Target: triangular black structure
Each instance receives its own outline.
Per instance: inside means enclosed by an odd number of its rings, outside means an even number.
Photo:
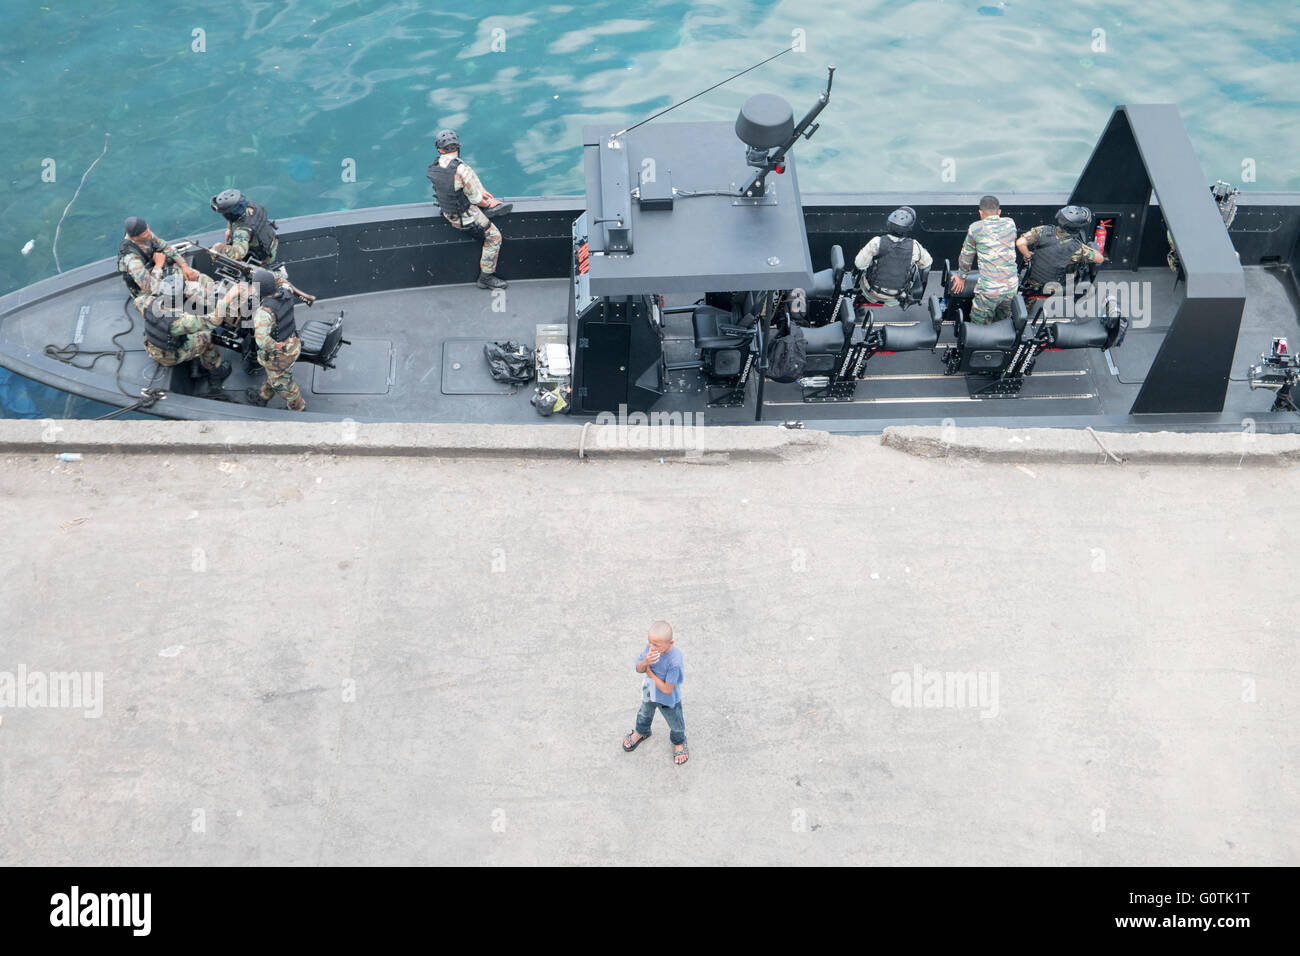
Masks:
[[[1153,191],[1186,273],[1185,293],[1130,412],[1135,414],[1199,413],[1222,412],[1245,301],[1245,278],[1176,105],[1168,104],[1118,106],[1071,193],[1070,202],[1093,206],[1131,207],[1138,220],[1138,249],[1149,220],[1157,219],[1149,203]]]

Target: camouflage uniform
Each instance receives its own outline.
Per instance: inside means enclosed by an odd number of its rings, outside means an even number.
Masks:
[[[219,350],[212,340],[211,329],[220,324],[220,320],[182,308],[162,307],[163,314],[175,316],[169,328],[170,335],[185,338],[179,347],[172,349],[160,348],[145,338],[145,350],[154,361],[163,366],[174,366],[198,357],[205,371],[214,371],[221,365],[222,359]],[[201,273],[198,280],[184,282],[185,303],[206,302],[204,309],[215,305],[215,282]],[[156,293],[143,291],[132,301],[142,316],[156,297]]]
[[[1055,230],[1058,239],[1069,239],[1075,235],[1054,225],[1044,224],[1030,229],[1020,236],[1031,251],[1037,248],[1041,237],[1050,230]],[[1079,249],[1067,261],[1067,266],[1082,262],[1097,263],[1102,262],[1103,254],[1084,242]]]
[[[252,239],[252,230],[246,226],[230,226],[228,230],[231,238],[226,242],[214,244],[211,250],[242,262],[247,260]],[[271,240],[269,253],[264,261],[264,265],[269,269],[275,260],[278,247],[278,236]]]
[[[1017,237],[1015,222],[1008,217],[991,216],[973,223],[969,228],[959,256],[958,272],[963,279],[970,270],[977,255],[980,269],[980,278],[975,290],[970,321],[983,324],[1010,317],[1012,303],[1018,291],[1015,241]]]
[[[891,306],[900,304],[896,298],[886,296],[878,298],[870,288],[866,274],[879,251],[881,236],[871,238],[855,257],[854,264],[861,274],[859,286],[864,298],[869,302]],[[933,260],[931,254],[917,241],[913,240],[912,263],[924,272],[930,268]],[[897,240],[901,238],[891,233],[891,237]]]
[[[145,260],[146,253],[142,250],[119,257],[117,267],[119,272],[127,273],[142,292],[152,294],[156,293],[158,286],[165,274],[165,270],[173,263],[178,263],[182,261],[179,255],[170,243],[159,240],[162,244],[162,250],[166,258],[163,267],[153,267],[151,255],[147,264]]]
[[[462,160],[456,170],[454,181],[457,189],[461,191],[471,205],[459,218],[444,212],[444,216],[451,225],[459,230],[476,228],[484,237],[480,261],[480,272],[491,275],[495,270],[502,241],[502,234],[478,205],[484,200],[484,191],[476,173]],[[446,168],[454,158],[459,158],[457,153],[447,153],[439,155],[438,164]]]
[[[299,411],[305,410],[306,405],[298,385],[293,379],[291,368],[301,353],[301,342],[296,333],[283,342],[277,342],[273,336],[275,320],[271,312],[265,308],[259,307],[253,318],[254,338],[258,348],[257,359],[266,372],[267,378],[260,391],[260,397],[267,402],[275,393],[284,398],[290,410]]]

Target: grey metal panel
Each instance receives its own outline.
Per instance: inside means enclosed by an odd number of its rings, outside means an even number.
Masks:
[[[1147,212],[1152,190],[1158,196],[1160,212],[1176,244],[1186,275],[1186,293],[1130,411],[1134,414],[1219,412],[1223,409],[1245,298],[1245,278],[1176,105],[1168,104],[1118,106],[1071,193],[1071,202],[1135,204]],[[1159,217],[1143,215],[1143,226]]]
[[[629,207],[633,252],[625,256],[593,254],[589,276],[591,293],[598,296],[731,290],[764,290],[808,286],[812,271],[794,161],[788,156],[785,174],[768,176],[768,195],[761,201],[740,200],[739,189],[754,171],[745,164],[745,149],[728,123],[655,123],[624,135],[622,142],[628,169],[640,172],[646,159],[653,161],[656,174],[669,173],[678,193],[672,210],[640,210],[633,202]],[[587,181],[587,201],[593,220],[611,215],[605,208],[598,145],[587,148],[584,164]],[[584,127],[584,143],[602,144],[617,127]],[[595,254],[603,251],[603,231],[594,225],[589,230],[590,247]],[[682,191],[727,193],[725,195],[685,196]]]

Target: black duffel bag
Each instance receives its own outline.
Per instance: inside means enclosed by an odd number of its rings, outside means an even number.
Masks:
[[[533,379],[535,372],[534,350],[527,346],[507,341],[491,343],[484,346],[484,354],[489,364],[491,376],[498,382],[512,384],[520,384],[529,382]]]

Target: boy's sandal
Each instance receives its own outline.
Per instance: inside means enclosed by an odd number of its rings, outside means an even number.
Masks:
[[[689,750],[685,742],[683,742],[681,751],[674,750],[673,755],[674,763],[679,766],[685,764],[689,759]],[[679,756],[686,758],[678,761],[677,759]]]
[[[651,734],[642,735],[636,742],[632,742],[631,737],[633,732],[625,733],[623,748],[625,752],[631,752],[636,749],[639,744],[650,737]]]

